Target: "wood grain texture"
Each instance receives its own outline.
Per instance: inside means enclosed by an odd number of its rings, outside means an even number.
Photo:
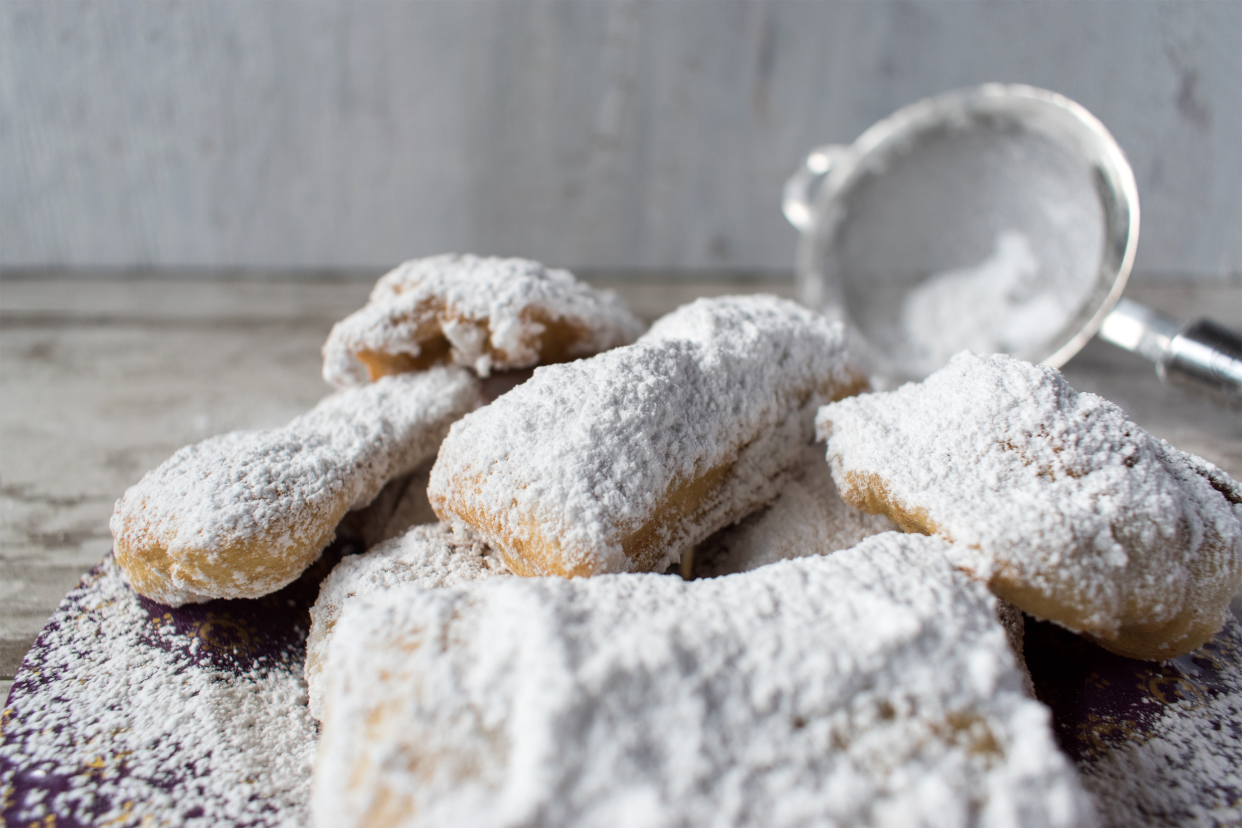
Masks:
[[[1144,209],[1139,268],[1192,275],[1242,273],[1242,97],[1242,3],[1153,0],[1125,2],[767,2],[480,0],[274,2],[165,0],[110,2],[2,0],[0,18],[0,266],[87,265],[317,268],[390,265],[405,258],[454,250],[525,256],[573,267],[792,268],[795,236],[778,211],[781,185],[813,145],[851,141],[876,119],[927,94],[986,81],[1025,82],[1062,92],[1091,109],[1113,131],[1135,168]]]

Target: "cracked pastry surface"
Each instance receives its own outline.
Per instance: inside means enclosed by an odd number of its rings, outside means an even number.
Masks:
[[[851,355],[843,327],[793,303],[766,295],[698,300],[661,319],[637,343],[576,362],[538,368],[530,380],[452,427],[432,469],[428,497],[441,520],[477,530],[517,574],[581,576],[610,572],[662,570],[691,545],[771,500],[813,433],[813,413],[820,403],[856,392],[868,382]]]
[[[1242,487],[1213,465],[1157,439],[1127,419],[1119,407],[1095,395],[1074,391],[1057,371],[1004,356],[981,357],[964,352],[924,382],[823,407],[816,419],[820,437],[827,438],[832,473],[845,500],[866,511],[885,514],[907,531],[937,535],[955,541],[951,554],[956,564],[988,583],[994,593],[1029,613],[1086,634],[1108,650],[1133,658],[1160,660],[1192,651],[1221,628],[1230,599],[1242,580]]]
[[[443,524],[418,525],[399,536],[379,544],[368,552],[343,558],[321,584],[318,598],[310,611],[311,625],[307,641],[307,657],[305,668],[311,715],[317,720],[323,718],[323,701],[322,668],[336,622],[346,604],[357,598],[374,595],[408,582],[429,590],[502,575],[511,575],[497,554],[473,534],[455,533]]]
[[[281,429],[223,434],[184,448],[140,480],[117,501],[110,523],[116,558],[128,582],[142,595],[170,606],[221,598],[257,598],[292,582],[332,540],[337,525],[348,510],[367,505],[391,478],[408,472],[433,456],[452,422],[479,405],[479,380],[461,368],[438,368],[422,373],[399,376],[334,394]]]
[[[947,562],[940,539],[886,532],[831,556],[785,561],[744,574],[694,581],[652,574],[622,574],[583,579],[498,578],[434,590],[407,584],[352,600],[339,617],[324,670],[328,698],[315,774],[312,814],[316,826],[602,825],[867,826],[1090,826],[1095,818],[1070,763],[1055,747],[1047,709],[1026,696],[990,594]]]
[[[325,381],[340,387],[373,381],[380,377],[448,363],[472,368],[482,377],[494,370],[509,370],[579,358],[633,342],[644,327],[615,295],[578,282],[568,271],[548,268],[534,261],[451,254],[408,261],[379,279],[364,307],[335,325],[323,347]]]

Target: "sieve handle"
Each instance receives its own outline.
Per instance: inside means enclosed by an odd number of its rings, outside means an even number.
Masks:
[[[827,175],[850,148],[842,145],[824,145],[811,151],[797,171],[787,181],[783,189],[782,210],[787,219],[799,232],[808,232],[815,223],[814,209],[812,205],[819,186]]]
[[[1207,319],[1200,320],[1184,327],[1174,320],[1138,303],[1122,298],[1104,321],[1099,333],[1100,338],[1145,357],[1155,363],[1157,376],[1163,381],[1206,393],[1218,401],[1234,407],[1242,407],[1242,335]]]

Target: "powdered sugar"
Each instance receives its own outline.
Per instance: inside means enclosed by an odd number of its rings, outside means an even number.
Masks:
[[[245,826],[304,825],[317,732],[308,712],[298,647],[257,659],[242,673],[224,669],[202,652],[206,638],[186,636],[144,609],[110,558],[62,603],[27,659],[14,692],[22,694],[5,713],[0,766],[10,769],[0,784],[6,790],[18,773],[32,779],[58,780],[42,798],[29,793],[0,803],[11,824]]]
[[[426,348],[448,346],[442,360],[473,369],[484,377],[494,368],[506,369],[530,367],[540,362],[580,357],[632,342],[642,331],[642,325],[613,293],[595,290],[575,280],[567,270],[549,269],[534,261],[450,254],[406,262],[378,280],[367,306],[335,325],[323,348],[325,380],[340,387],[368,381],[368,371],[357,355],[367,353],[441,359]],[[550,360],[544,350],[556,350]]]
[[[315,825],[709,825],[1094,825],[1074,772],[1052,743],[1047,709],[1025,697],[990,595],[948,565],[941,540],[888,533],[831,556],[779,563],[740,575],[689,582],[658,575],[617,575],[586,579],[496,579],[432,591],[410,584],[350,601],[338,621],[325,671],[329,695],[313,802]]]
[[[1160,664],[1138,664],[1101,652],[1038,624],[1033,627],[1033,665],[1040,669],[1041,689],[1053,705],[1063,743],[1077,758],[1084,786],[1093,794],[1104,823],[1112,828],[1220,828],[1242,824],[1242,624],[1230,617],[1222,631],[1197,651]]]
[[[532,379],[452,427],[431,474],[429,498],[442,520],[474,527],[519,573],[572,574],[661,570],[679,557],[684,549],[773,498],[802,446],[811,442],[813,410],[818,403],[856,391],[866,381],[854,364],[841,325],[776,297],[754,296],[699,300],[660,320],[638,343],[581,361],[536,369]]]
[[[998,233],[993,255],[975,267],[937,273],[909,291],[903,302],[901,319],[908,352],[902,355],[904,368],[921,375],[931,373],[945,364],[953,355],[965,349],[980,353],[1002,352],[1034,358],[1034,353],[1051,343],[1068,323],[1078,308],[1058,292],[1057,281],[1045,275],[1025,233],[1010,230]]]
[[[1151,437],[1130,421],[1118,407],[1094,395],[1076,393],[1056,371],[1003,356],[982,357],[963,353],[925,382],[825,406],[817,418],[821,437],[827,438],[832,473],[845,499],[871,511],[884,511],[909,530],[931,532],[958,542],[951,552],[956,563],[988,582],[996,593],[1033,614],[1095,635],[1106,648],[1131,657],[1160,659],[1191,650],[1219,629],[1242,576],[1242,489],[1217,468]]]
[[[283,428],[257,432],[232,432],[182,449],[127,491],[117,503],[111,524],[119,561],[136,590],[169,606],[219,597],[256,597],[278,589],[296,578],[332,540],[334,527],[348,509],[367,505],[390,478],[408,472],[434,454],[450,423],[479,403],[478,381],[460,368],[438,368],[424,373],[387,378],[375,384],[338,393]]]
[[[841,499],[829,471],[822,444],[809,444],[802,449],[802,459],[776,498],[767,508],[712,536],[695,550],[693,571],[696,577],[712,577],[751,570],[776,561],[832,552],[852,547],[869,536],[897,529],[891,521],[880,515],[870,515],[853,508]]]
[[[365,554],[346,557],[333,570],[321,585],[319,596],[311,611],[312,624],[307,644],[306,675],[311,713],[317,720],[323,717],[323,689],[318,679],[336,621],[345,605],[353,598],[383,592],[403,583],[413,583],[428,589],[446,587],[469,581],[510,574],[497,554],[471,532],[453,532],[443,525],[415,526],[401,536],[380,544]]]
[[[1180,702],[1161,713],[1147,728],[1149,732],[1080,765],[1084,787],[1094,795],[1105,824],[1117,828],[1163,828],[1172,824],[1184,828],[1220,828],[1242,824],[1242,684],[1238,682],[1235,664],[1234,682],[1228,693]]]

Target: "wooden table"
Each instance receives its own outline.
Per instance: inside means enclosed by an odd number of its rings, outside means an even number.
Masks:
[[[219,279],[159,278],[9,279],[0,284],[0,594],[0,698],[4,698],[23,656],[61,598],[112,545],[107,523],[116,497],[182,445],[225,431],[277,426],[308,408],[328,391],[321,379],[319,349],[332,323],[363,304],[371,283],[358,280],[227,281]],[[1146,362],[1096,340],[1064,369],[1075,388],[1096,392],[1121,404],[1138,424],[1242,478],[1242,416],[1161,385]],[[626,280],[596,279],[618,290],[638,314],[650,320],[696,296],[762,290],[791,296],[792,281],[689,280],[655,272]],[[1242,330],[1242,283],[1134,285],[1126,294],[1187,321],[1204,314]]]

